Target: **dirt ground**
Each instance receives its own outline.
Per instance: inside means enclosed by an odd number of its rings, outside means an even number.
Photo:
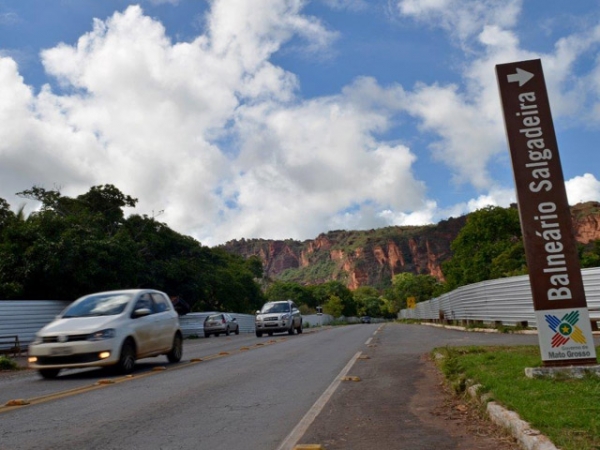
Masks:
[[[426,370],[425,378],[417,384],[418,393],[411,403],[411,409],[423,422],[428,423],[434,428],[443,429],[452,435],[461,439],[458,449],[478,449],[517,450],[522,448],[508,432],[494,424],[476,402],[466,397],[461,397],[454,393],[446,383],[433,362],[424,356],[423,359]],[[432,391],[432,383],[436,384]]]
[[[365,352],[366,358],[357,360],[349,375],[359,378],[360,382],[343,382],[300,440],[299,444],[320,444],[325,450],[362,450],[385,449],[435,450],[518,450],[522,447],[503,429],[495,425],[474,401],[455,395],[445,383],[442,375],[427,353],[419,353],[399,344],[403,337],[390,330],[378,336]]]

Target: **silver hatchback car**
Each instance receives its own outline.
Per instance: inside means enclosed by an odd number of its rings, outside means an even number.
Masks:
[[[222,333],[229,337],[231,331],[237,335],[239,334],[239,325],[234,317],[227,313],[218,313],[207,316],[204,322],[204,335],[207,339],[212,334],[218,337]]]
[[[53,321],[38,331],[28,350],[30,367],[37,370],[45,378],[55,378],[61,369],[106,366],[113,366],[123,373],[131,373],[137,359],[165,354],[170,362],[179,362],[182,356],[182,334],[179,323],[179,317],[166,294],[159,291],[147,289],[110,291],[87,295],[77,300],[70,305]]]
[[[296,330],[299,335],[303,330],[302,317],[298,308],[294,302],[289,300],[264,303],[261,310],[256,312],[255,322],[256,336],[261,338],[264,332],[271,336],[277,332],[287,332],[292,336]]]

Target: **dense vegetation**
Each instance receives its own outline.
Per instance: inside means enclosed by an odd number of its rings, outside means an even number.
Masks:
[[[251,313],[266,300],[294,299],[305,314],[315,312],[317,306],[322,306],[324,312],[337,317],[363,315],[394,318],[399,310],[407,306],[407,299],[411,297],[417,302],[424,301],[464,285],[495,278],[514,276],[527,273],[518,214],[515,208],[488,207],[470,214],[452,245],[452,258],[441,265],[447,282],[441,283],[430,275],[407,273],[394,275],[391,286],[366,286],[350,291],[342,281],[325,281],[332,274],[320,273],[314,277],[324,281],[308,285],[292,279],[269,280],[263,277],[263,268],[259,257],[244,258],[227,252],[222,248],[208,248],[192,238],[178,233],[151,217],[135,214],[125,217],[124,208],[136,206],[138,200],[124,194],[112,185],[94,186],[88,192],[75,198],[63,196],[60,192],[36,187],[17,194],[41,202],[39,210],[25,217],[22,209],[14,213],[4,199],[0,199],[0,299],[53,299],[72,300],[86,293],[114,289],[152,287],[174,295],[179,295],[191,305],[193,311],[222,310]],[[600,261],[600,241],[586,248],[580,247],[582,267],[597,266]],[[350,233],[339,231],[353,237],[351,244],[358,246],[365,244]],[[328,261],[323,261],[320,271],[332,267]]]
[[[164,291],[171,295],[179,295],[191,305],[193,310],[225,309],[240,312],[251,312],[262,304],[264,297],[256,279],[262,276],[262,264],[255,257],[247,260],[218,249],[205,247],[192,238],[175,232],[152,217],[135,215],[125,218],[123,208],[136,206],[137,200],[124,194],[112,185],[94,186],[88,192],[75,198],[64,197],[57,191],[35,187],[17,195],[41,202],[41,208],[27,217],[20,211],[13,213],[5,199],[0,199],[0,299],[53,299],[72,300],[86,293],[114,289],[150,287]]]

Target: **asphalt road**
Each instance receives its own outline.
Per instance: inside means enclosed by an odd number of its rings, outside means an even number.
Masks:
[[[165,357],[142,360],[131,377],[114,377],[101,370],[67,371],[56,380],[44,380],[31,372],[0,376],[0,406],[21,399],[29,405],[0,407],[0,449],[228,449],[271,450],[291,448],[297,443],[321,444],[327,449],[370,449],[379,448],[436,449],[473,448],[469,436],[432,423],[429,409],[439,394],[436,380],[423,356],[435,346],[465,345],[537,344],[537,336],[469,333],[414,325],[392,324],[363,324],[306,331],[303,335],[256,338],[253,334],[185,341],[183,363],[169,366]],[[345,374],[349,381],[340,381]]]

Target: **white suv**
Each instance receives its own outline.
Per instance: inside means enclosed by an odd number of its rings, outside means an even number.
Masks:
[[[293,336],[295,329],[299,335],[302,333],[302,319],[300,311],[293,301],[289,300],[283,301],[269,302],[262,306],[261,310],[256,312],[255,322],[256,336],[261,337],[264,332],[271,336],[276,332],[287,332]]]

